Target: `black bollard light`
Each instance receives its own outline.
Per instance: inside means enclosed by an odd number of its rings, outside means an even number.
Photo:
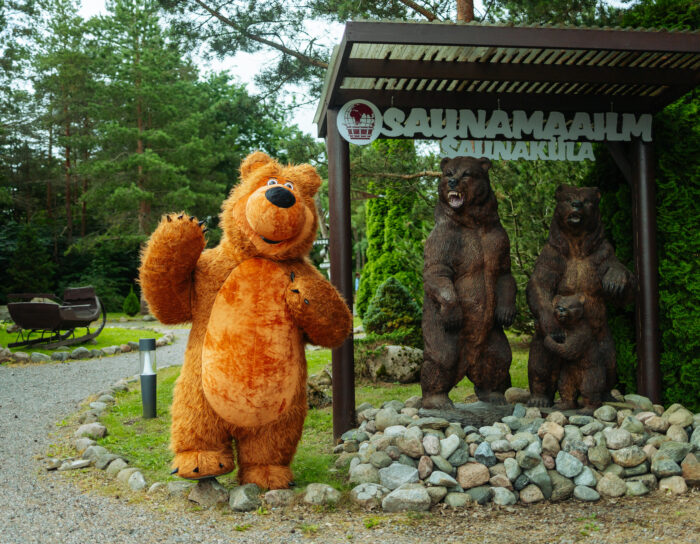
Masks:
[[[140,365],[140,375],[142,398],[142,408],[143,418],[156,418],[156,381],[157,377],[156,372],[156,346],[155,339],[151,338],[139,339]]]

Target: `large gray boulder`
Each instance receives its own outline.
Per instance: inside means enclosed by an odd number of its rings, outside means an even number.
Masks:
[[[382,504],[383,510],[389,512],[414,511],[428,511],[431,505],[431,499],[425,487],[419,484],[406,484],[394,490],[383,499]]]
[[[375,381],[385,381],[405,383],[413,383],[418,381],[420,377],[420,371],[423,360],[423,354],[422,350],[406,346],[388,345],[377,351],[378,352],[368,357],[366,364],[368,375]]]

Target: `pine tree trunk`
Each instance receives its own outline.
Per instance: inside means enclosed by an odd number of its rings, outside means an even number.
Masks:
[[[46,201],[47,218],[52,219],[53,215],[52,206],[52,193],[51,166],[52,151],[53,145],[53,127],[49,124],[49,138],[48,142],[47,163],[47,170],[48,174],[47,178]]]
[[[70,172],[71,164],[71,149],[67,142],[66,144],[65,151],[65,177],[66,193],[65,197],[66,203],[66,227],[68,244],[72,243],[72,221],[71,182],[71,176]],[[69,138],[71,134],[70,129],[70,124],[67,118],[68,111],[67,106],[64,106],[64,115],[66,116],[65,127],[65,134],[66,138]]]
[[[140,93],[141,81],[141,77],[138,71],[140,63],[140,55],[139,42],[137,37],[135,58],[134,63],[137,68],[135,81],[136,95],[136,116],[138,137],[136,153],[140,155],[144,153],[144,147],[142,135],[144,129],[143,122],[143,104],[142,97]],[[147,232],[148,220],[150,213],[150,202],[141,199],[139,202],[138,225],[139,233],[143,234]],[[143,190],[145,186],[143,172],[143,168],[140,163],[137,168],[137,184],[139,189]]]
[[[457,0],[457,21],[471,22],[474,18],[473,0]]]
[[[81,209],[81,237],[84,237],[86,234],[86,216],[87,216],[85,196],[87,192],[88,182],[87,175],[83,175],[82,178]],[[89,151],[87,146],[84,151],[83,161],[87,163],[89,156]],[[89,122],[87,118],[84,121],[85,136],[87,136]]]

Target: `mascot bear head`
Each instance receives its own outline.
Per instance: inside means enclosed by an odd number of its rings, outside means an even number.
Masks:
[[[320,177],[311,165],[282,166],[263,152],[254,152],[243,161],[240,168],[241,181],[232,191],[228,199],[224,202],[220,216],[223,233],[222,246],[244,252],[251,257],[262,257],[274,260],[283,260],[307,255],[315,238],[318,222],[314,197],[321,183]]]

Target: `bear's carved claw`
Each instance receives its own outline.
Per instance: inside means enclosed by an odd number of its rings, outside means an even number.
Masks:
[[[543,396],[531,396],[527,406],[542,407],[548,407],[552,406],[552,400],[547,397]]]

